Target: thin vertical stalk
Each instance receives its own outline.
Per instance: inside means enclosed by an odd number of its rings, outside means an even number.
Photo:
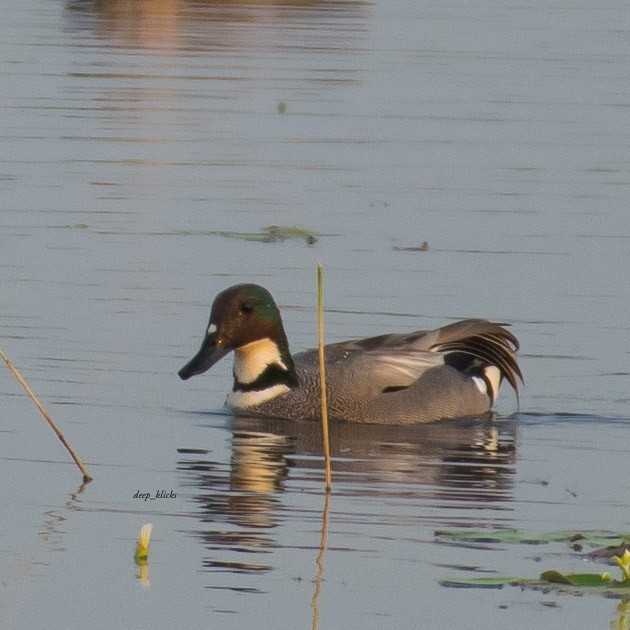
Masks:
[[[320,378],[322,430],[324,458],[325,464],[325,487],[327,493],[331,491],[332,486],[329,436],[328,423],[328,411],[325,362],[324,343],[324,324],[323,320],[324,316],[323,281],[323,266],[318,262],[317,269],[317,291],[318,335],[319,370]]]
[[[319,552],[316,558],[316,565],[317,569],[316,576],[314,580],[314,590],[311,599],[312,619],[311,630],[317,630],[319,623],[319,603],[322,587],[322,583],[324,579],[324,558],[327,548],[328,529],[329,525],[330,503],[330,498],[331,494],[327,492],[324,499],[324,507],[322,515],[322,522]]]

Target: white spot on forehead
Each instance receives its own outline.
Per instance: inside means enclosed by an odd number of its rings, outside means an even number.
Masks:
[[[217,331],[217,327],[216,324],[212,323],[211,322],[208,328],[208,334],[213,334]]]

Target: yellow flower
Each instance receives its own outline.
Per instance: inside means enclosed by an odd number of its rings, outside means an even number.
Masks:
[[[140,531],[140,536],[136,544],[136,550],[134,555],[135,561],[139,564],[146,561],[148,557],[150,541],[153,524],[149,523],[143,525]]]
[[[618,564],[621,569],[622,573],[622,582],[630,581],[630,549],[626,548],[622,557],[614,556],[613,555],[612,560]]]

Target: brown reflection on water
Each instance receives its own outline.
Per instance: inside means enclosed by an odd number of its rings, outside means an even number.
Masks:
[[[71,24],[75,29],[89,28],[97,38],[112,40],[123,46],[174,51],[178,49],[183,53],[199,51],[234,49],[242,46],[248,48],[256,46],[287,48],[288,43],[267,38],[259,39],[244,38],[236,31],[224,28],[231,23],[238,24],[271,25],[297,17],[319,18],[330,15],[337,17],[360,17],[370,2],[342,0],[223,0],[219,1],[179,0],[68,0],[66,7]],[[332,46],[323,42],[321,48],[347,48],[342,39]]]
[[[158,45],[167,49],[178,48],[180,41],[180,16],[182,0],[85,0],[76,0],[66,4],[69,10],[94,18],[93,31],[95,36],[100,38],[119,37],[128,45],[139,45],[148,48]]]
[[[417,513],[419,519],[426,519],[427,508],[450,509],[454,511],[505,510],[512,497],[516,442],[514,421],[495,422],[490,418],[467,422],[448,422],[418,427],[387,427],[334,424],[330,431],[333,462],[333,501],[343,512],[343,520],[353,520],[345,499],[353,497],[380,498],[379,506],[383,513],[357,514],[357,522],[395,523],[398,508],[401,514]],[[203,564],[207,569],[237,572],[259,572],[272,568],[268,562],[259,562],[260,554],[266,554],[279,545],[271,531],[293,516],[294,509],[286,506],[292,501],[283,495],[296,491],[323,492],[323,481],[320,426],[314,423],[235,418],[232,427],[231,456],[229,464],[188,456],[181,450],[178,467],[184,476],[184,485],[192,488],[192,499],[197,506],[200,525],[195,533],[212,554]],[[217,552],[239,552],[238,560],[217,559]],[[300,519],[311,520],[318,515],[301,514]],[[330,518],[335,520],[334,507]]]
[[[272,566],[255,560],[261,555],[268,553],[275,545],[274,539],[264,532],[278,526],[282,506],[276,494],[283,491],[283,484],[288,468],[286,454],[290,447],[285,436],[246,430],[241,431],[234,430],[232,437],[232,456],[228,466],[201,458],[183,457],[177,467],[187,475],[186,484],[195,487],[193,501],[197,504],[204,527],[194,533],[212,554],[203,560],[203,566],[208,570],[235,573],[258,573],[268,571]],[[239,553],[238,560],[224,557],[232,552]],[[181,448],[180,455],[185,454]],[[217,528],[221,523],[223,529]]]
[[[239,431],[233,433],[232,450],[232,464],[230,489],[267,494],[282,490],[283,480],[289,472],[285,455],[291,448],[290,440],[286,436],[254,431]]]
[[[495,422],[490,418],[473,421],[436,423],[428,425],[405,427],[383,426],[365,426],[348,423],[334,424],[331,428],[331,452],[334,459],[333,468],[338,479],[344,482],[353,481],[352,493],[362,494],[390,492],[395,493],[397,489],[386,484],[402,484],[406,493],[412,485],[425,497],[428,493],[437,500],[444,499],[471,502],[481,499],[485,502],[499,502],[511,499],[516,446],[515,425],[512,421]],[[261,436],[272,435],[282,439],[291,468],[320,471],[324,467],[321,459],[322,447],[320,426],[316,423],[293,423],[282,421],[238,418],[234,420],[235,437],[257,430]]]

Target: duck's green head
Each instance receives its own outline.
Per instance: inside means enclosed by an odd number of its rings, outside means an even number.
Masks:
[[[218,294],[214,301],[206,334],[199,351],[178,373],[183,380],[204,372],[231,351],[237,350],[257,341],[268,340],[276,346],[281,359],[280,364],[286,367],[287,371],[294,373],[294,365],[288,350],[288,344],[279,311],[270,293],[263,287],[253,284],[240,284],[229,288]]]

